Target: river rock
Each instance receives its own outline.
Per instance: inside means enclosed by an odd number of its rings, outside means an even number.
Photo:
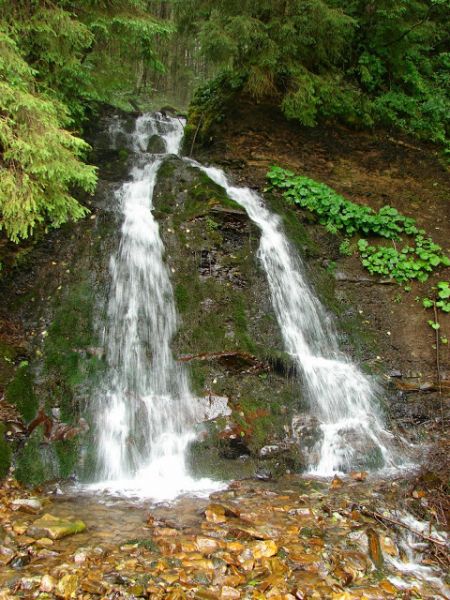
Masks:
[[[52,592],[55,587],[57,583],[56,579],[50,575],[49,574],[45,574],[42,578],[40,585],[40,591],[45,592]]]
[[[36,538],[46,537],[54,540],[78,533],[82,532],[87,528],[84,522],[80,520],[61,519],[50,514],[46,514],[41,518],[36,520],[27,530],[27,535]]]
[[[25,512],[30,513],[36,514],[42,510],[42,504],[38,498],[31,497],[33,498],[22,498],[16,499],[11,502],[11,507],[15,510],[20,510]]]
[[[56,592],[57,597],[62,598],[65,600],[71,598],[75,598],[78,585],[78,578],[76,575],[72,575],[68,574],[63,577],[60,580],[57,585]]]
[[[30,556],[27,554],[21,554],[16,556],[15,556],[9,564],[10,568],[18,569],[23,567],[30,563]]]

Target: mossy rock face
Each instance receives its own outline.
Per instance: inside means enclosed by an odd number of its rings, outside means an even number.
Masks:
[[[117,187],[114,164],[100,165],[100,181],[95,197],[86,201],[92,210],[92,217],[50,233],[44,242],[33,249],[30,261],[31,269],[11,274],[10,278],[0,282],[0,319],[7,318],[24,326],[23,345],[14,356],[7,357],[14,368],[8,370],[9,383],[5,383],[5,400],[17,408],[24,422],[29,423],[38,415],[44,414],[47,419],[47,431],[39,425],[25,441],[19,437],[13,445],[13,461],[18,479],[28,484],[38,484],[49,479],[68,477],[78,470],[84,447],[89,443],[89,434],[83,433],[87,427],[78,427],[81,416],[90,421],[90,400],[101,379],[105,366],[99,331],[96,319],[104,313],[109,281],[108,261],[117,244],[117,226],[120,216],[115,210],[114,191]],[[61,433],[62,427],[79,429],[75,437],[66,440]]]
[[[2,423],[0,423],[0,479],[6,476],[9,470],[11,463],[11,459],[12,455],[10,446],[5,437],[6,429],[5,425]]]
[[[7,342],[0,339],[0,391],[6,387],[13,377],[16,369],[17,363],[23,351],[23,350],[10,343]]]
[[[175,157],[169,157],[160,169],[154,196],[155,214],[159,220],[180,319],[179,329],[173,344],[174,356],[183,357],[190,371],[192,388],[198,396],[214,395],[228,398],[232,416],[202,425],[204,442],[192,446],[196,464],[214,462],[219,456],[222,463],[246,454],[251,457],[252,465],[258,464],[259,449],[270,443],[279,442],[286,436],[285,431],[294,412],[305,408],[298,383],[291,377],[293,370],[289,358],[283,351],[282,339],[272,307],[268,284],[257,258],[260,234],[243,209],[204,173]],[[216,360],[217,352],[253,357],[253,366]],[[201,460],[199,453],[209,457]]]
[[[26,361],[18,367],[14,377],[6,389],[5,396],[7,402],[15,406],[24,420],[28,422],[32,420],[36,414],[39,402],[34,391],[34,377],[29,365]]]

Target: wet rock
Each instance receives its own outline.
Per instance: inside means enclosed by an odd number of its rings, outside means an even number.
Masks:
[[[227,586],[223,586],[221,589],[220,595],[220,599],[223,600],[231,600],[240,599],[241,597],[241,593],[237,590],[231,587]]]
[[[256,470],[254,475],[255,479],[262,481],[269,481],[272,479],[273,475],[271,471],[267,469],[261,468],[260,468]]]
[[[58,556],[59,554],[58,552],[51,550],[47,548],[43,548],[37,552],[37,557],[43,559],[54,558]]]
[[[224,396],[209,395],[201,399],[198,414],[198,422],[211,421],[221,417],[226,417],[231,415],[232,411],[228,405],[228,398]]]
[[[55,590],[57,597],[61,598],[65,600],[72,598],[76,598],[76,594],[78,586],[78,576],[69,574],[62,577],[57,584],[56,590]]]
[[[219,540],[212,538],[197,536],[195,544],[198,550],[204,554],[211,554],[218,550],[220,546]]]
[[[419,388],[421,392],[428,391],[433,391],[435,388],[436,387],[434,383],[432,382],[425,382],[421,384]]]
[[[164,140],[158,135],[154,134],[149,139],[147,146],[147,152],[153,154],[163,154],[166,152],[166,148]]]
[[[27,530],[27,535],[36,538],[47,537],[54,540],[78,533],[82,532],[87,528],[83,521],[79,520],[60,519],[50,514],[45,514],[43,517],[35,521]]]
[[[36,546],[39,547],[44,548],[51,547],[54,543],[54,541],[49,538],[45,537],[44,538],[40,538],[37,540],[36,541]]]
[[[382,551],[387,554],[391,556],[397,556],[399,555],[399,551],[397,547],[393,541],[389,536],[385,536],[383,535],[381,536],[380,537],[380,543]]]
[[[402,372],[398,370],[391,370],[388,374],[389,377],[394,378],[401,378],[402,376]]]
[[[15,555],[15,550],[7,546],[1,545],[0,546],[0,564],[4,564],[5,565],[9,563]]]
[[[178,310],[181,314],[181,325],[174,342],[174,351],[181,360],[188,361],[196,394],[203,397],[207,391],[214,397],[230,399],[229,407],[240,415],[230,423],[229,434],[224,429],[223,414],[206,422],[204,445],[196,445],[190,459],[194,472],[228,478],[227,470],[235,471],[236,467],[221,460],[257,455],[261,447],[271,444],[273,439],[285,439],[283,427],[290,422],[292,402],[298,406],[298,397],[284,375],[274,368],[283,346],[270,298],[270,292],[263,271],[256,269],[259,231],[251,222],[246,213],[203,173],[190,167],[175,157],[169,157],[160,168],[153,201],[166,247],[169,266],[173,266],[173,283]],[[281,412],[278,408],[280,397],[287,410]],[[200,471],[199,463],[207,468]],[[215,467],[214,457],[219,458]],[[250,467],[246,474],[251,475]]]
[[[355,481],[357,481],[361,482],[366,480],[368,475],[369,474],[365,471],[354,471],[350,473],[350,477]]]
[[[95,357],[99,359],[103,358],[105,354],[105,349],[102,347],[95,347],[91,346],[86,348],[86,354],[89,356]]]
[[[343,480],[339,477],[336,474],[331,482],[330,487],[331,490],[336,490],[342,488],[342,487],[344,484]]]
[[[255,559],[259,559],[264,557],[269,558],[275,555],[278,551],[278,547],[276,543],[272,540],[266,540],[255,542],[250,544],[249,548],[252,554]]]
[[[15,569],[19,569],[29,564],[31,559],[30,560],[30,556],[27,554],[20,554],[22,555],[15,556],[11,561],[9,564],[10,567]]]
[[[217,504],[210,504],[205,511],[206,521],[213,523],[222,523],[226,521],[225,511],[225,507]]]
[[[45,592],[52,592],[56,586],[57,582],[55,578],[48,574],[45,574],[42,578],[41,582],[40,583],[40,591]]]
[[[323,433],[320,427],[320,422],[314,416],[301,414],[299,415],[294,415],[291,426],[291,434],[293,442],[296,444],[303,459],[304,464],[312,464],[316,463],[315,456],[317,453],[317,449],[323,437]]]
[[[41,501],[37,498],[23,498],[19,499],[16,499],[11,502],[11,507],[15,510],[19,510],[33,514],[35,514],[41,511],[43,507]]]
[[[259,456],[262,458],[271,458],[279,454],[283,451],[280,447],[281,446],[273,445],[268,445],[263,447],[262,447],[259,452]]]

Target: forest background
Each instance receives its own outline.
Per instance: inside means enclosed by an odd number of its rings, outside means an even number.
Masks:
[[[224,103],[242,91],[256,102],[268,100],[281,109],[286,117],[307,126],[338,122],[354,128],[394,128],[414,137],[438,144],[444,156],[450,151],[449,127],[450,111],[450,0],[207,0],[78,0],[0,0],[0,236],[15,243],[30,236],[37,228],[41,230],[83,217],[88,211],[78,199],[80,189],[92,194],[96,185],[96,169],[87,163],[89,147],[82,137],[85,126],[107,104],[131,111],[143,107],[153,91],[149,73],[164,72],[163,57],[172,36],[183,35],[203,60],[214,67],[214,78],[197,90],[194,102],[200,134],[205,135],[213,122],[223,116]]]

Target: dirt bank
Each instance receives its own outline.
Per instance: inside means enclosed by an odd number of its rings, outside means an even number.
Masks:
[[[305,128],[287,121],[274,106],[256,105],[242,99],[213,130],[208,148],[195,147],[194,154],[202,159],[219,163],[232,171],[237,182],[262,190],[266,185],[265,176],[270,165],[277,164],[327,184],[354,202],[363,203],[377,209],[386,203],[413,218],[449,253],[450,227],[450,176],[437,149],[431,145],[420,144],[395,134],[352,131],[342,127]],[[440,269],[425,283],[413,283],[408,293],[398,284],[382,282],[363,269],[357,256],[346,257],[339,254],[340,237],[330,235],[306,213],[299,210],[298,215],[321,250],[318,255],[307,256],[313,282],[319,270],[331,270],[335,275],[334,293],[339,302],[355,308],[363,318],[367,331],[376,341],[376,357],[361,357],[370,369],[379,372],[394,391],[390,404],[390,413],[405,429],[420,424],[421,434],[434,430],[448,406],[450,391],[450,355],[448,343],[439,342],[439,378],[437,368],[436,335],[427,322],[435,316],[422,307],[421,299],[433,294],[432,287],[436,282],[450,279],[450,269]],[[448,338],[450,333],[450,315],[439,312],[440,338]]]

